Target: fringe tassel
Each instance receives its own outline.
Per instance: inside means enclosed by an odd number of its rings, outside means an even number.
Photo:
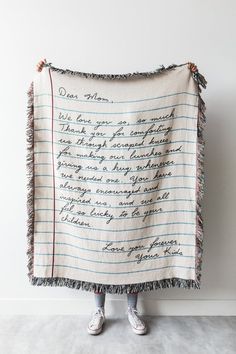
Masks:
[[[31,82],[30,86],[27,92],[28,101],[27,104],[27,121],[26,130],[27,152],[26,159],[27,181],[27,216],[28,214],[27,223],[27,247],[28,265],[27,263],[28,271],[28,276],[31,281],[33,278],[33,266],[34,244],[34,98],[33,93],[34,91],[33,86],[33,82]]]
[[[55,278],[46,278],[32,277],[32,285],[45,286],[65,286],[69,288],[85,290],[86,291],[98,291],[106,293],[115,294],[121,294],[137,292],[142,292],[154,290],[164,288],[169,288],[174,287],[190,289],[191,288],[199,289],[198,283],[194,280],[189,279],[189,280],[177,278],[164,279],[156,281],[151,281],[147,282],[130,284],[121,285],[99,284],[101,283],[88,282],[66,278],[59,277]]]
[[[83,281],[60,277],[50,278],[34,277],[33,272],[34,236],[34,126],[33,81],[28,91],[27,124],[27,170],[28,180],[27,187],[28,191],[27,200],[27,209],[28,215],[27,225],[28,227],[27,238],[28,250],[27,248],[28,262],[28,276],[31,284],[39,286],[65,286],[69,288],[85,290],[86,291],[99,291],[112,294],[120,294],[138,292],[142,292],[159,289],[175,287],[189,289],[200,289],[201,273],[203,249],[203,224],[201,202],[204,195],[204,149],[205,145],[203,133],[206,122],[205,110],[206,110],[205,104],[200,94],[201,90],[200,85],[205,89],[207,82],[204,77],[198,71],[191,74],[198,85],[198,110],[197,133],[197,167],[196,196],[197,202],[196,209],[197,213],[196,222],[196,280],[177,278],[162,279],[157,281],[119,285],[103,284]],[[140,72],[124,74],[98,74],[77,72],[66,69],[66,70],[55,68],[49,62],[44,66],[49,66],[53,70],[58,71],[64,74],[67,73],[84,77],[108,79],[127,79],[132,76],[136,77],[141,75],[147,77],[185,64],[177,65],[173,64],[166,68],[163,66],[159,69],[149,72],[140,73]]]
[[[207,82],[204,76],[197,71],[191,74],[196,83],[198,88],[198,109],[197,132],[197,153],[196,174],[197,178],[196,183],[196,230],[196,252],[195,256],[196,262],[195,261],[196,273],[196,281],[200,289],[201,277],[202,266],[203,250],[203,240],[204,228],[202,214],[202,200],[204,196],[205,175],[204,170],[204,162],[205,142],[203,134],[206,123],[206,118],[205,114],[206,108],[205,103],[200,95],[201,87],[206,88]]]
[[[176,68],[187,64],[187,63],[176,65],[178,64],[172,64],[166,67],[164,65],[160,65],[160,68],[157,68],[152,71],[144,72],[136,72],[121,74],[110,74],[88,73],[84,72],[69,70],[71,69],[64,69],[58,68],[53,66],[52,63],[44,63],[43,66],[45,67],[49,67],[54,71],[59,72],[62,74],[67,74],[88,78],[103,79],[107,79],[111,80],[118,79],[120,80],[133,78],[144,77],[146,78],[163,72],[168,70],[172,70]]]

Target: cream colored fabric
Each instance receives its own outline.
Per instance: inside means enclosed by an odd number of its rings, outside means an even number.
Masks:
[[[151,77],[121,80],[102,80],[63,74],[44,67],[41,73],[36,73],[34,79],[34,217],[34,261],[33,265],[35,277],[60,277],[104,284],[132,284],[171,278],[191,279],[195,281],[196,271],[196,185],[198,94],[198,89],[187,64]]]

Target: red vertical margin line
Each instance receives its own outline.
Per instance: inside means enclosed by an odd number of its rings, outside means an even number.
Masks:
[[[53,277],[54,269],[54,264],[55,244],[55,175],[54,156],[54,131],[54,104],[53,89],[53,85],[51,71],[49,67],[49,73],[51,88],[51,137],[52,143],[51,147],[52,155],[52,165],[53,191],[53,241],[52,260],[52,268],[51,277]]]

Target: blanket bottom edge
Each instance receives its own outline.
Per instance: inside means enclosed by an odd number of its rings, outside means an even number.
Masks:
[[[116,294],[121,294],[138,292],[142,292],[160,289],[165,288],[175,288],[196,289],[200,289],[200,282],[192,279],[175,278],[171,278],[158,280],[139,283],[114,285],[110,284],[104,284],[84,281],[61,277],[50,278],[44,277],[34,277],[34,276],[30,279],[31,285],[42,286],[58,286],[71,288],[79,290],[79,289],[92,292],[96,291],[105,293]]]

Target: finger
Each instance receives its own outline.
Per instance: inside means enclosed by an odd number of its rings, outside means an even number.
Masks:
[[[196,72],[198,70],[196,65],[193,63],[191,63],[190,69],[192,72]]]
[[[45,64],[44,63],[44,60],[40,60],[38,64],[41,65]]]
[[[40,72],[42,70],[42,66],[39,64],[35,67],[38,69],[36,70]]]
[[[37,71],[40,72],[42,71],[45,61],[44,60],[46,60],[45,58],[43,61],[42,59],[37,65]]]

